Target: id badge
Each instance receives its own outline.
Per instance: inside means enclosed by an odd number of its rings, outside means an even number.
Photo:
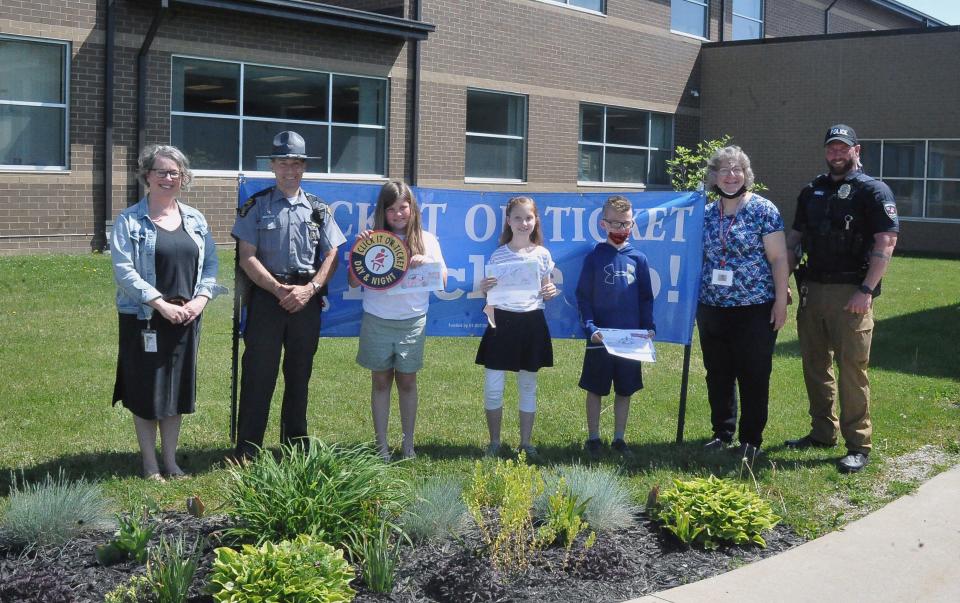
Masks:
[[[719,286],[731,286],[733,279],[733,270],[713,269],[711,284]]]
[[[155,330],[149,329],[143,329],[141,333],[142,335],[143,351],[149,353],[157,353],[157,334]]]

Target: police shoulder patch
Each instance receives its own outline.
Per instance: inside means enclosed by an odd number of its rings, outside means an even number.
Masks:
[[[256,197],[251,197],[237,210],[239,217],[245,217],[248,213],[253,207],[256,203]]]
[[[887,215],[892,219],[897,219],[897,209],[895,203],[885,203],[884,206],[884,210]]]

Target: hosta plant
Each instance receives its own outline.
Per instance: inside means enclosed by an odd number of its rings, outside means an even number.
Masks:
[[[741,484],[712,476],[705,478],[696,478],[686,481],[675,479],[673,487],[661,491],[653,507],[653,516],[685,544],[698,544],[707,549],[715,549],[722,543],[743,544],[753,542],[765,548],[766,543],[761,534],[777,525],[780,519],[773,511],[768,502]]]

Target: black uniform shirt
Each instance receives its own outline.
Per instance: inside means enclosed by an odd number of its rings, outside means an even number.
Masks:
[[[821,174],[803,189],[799,194],[793,229],[804,233],[804,250],[808,255],[808,263],[812,270],[824,272],[856,272],[864,270],[867,263],[867,255],[872,247],[874,234],[882,232],[900,232],[895,200],[892,191],[886,184],[867,175],[858,169],[847,174],[843,180],[835,181],[827,174]],[[825,244],[830,235],[835,242],[841,236],[845,244]]]

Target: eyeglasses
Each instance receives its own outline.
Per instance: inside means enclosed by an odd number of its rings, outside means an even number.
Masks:
[[[743,176],[744,172],[743,168],[737,167],[732,168],[722,168],[717,171],[720,175],[724,177],[732,175],[739,176]]]
[[[616,230],[626,229],[632,227],[634,223],[632,220],[628,221],[614,221],[603,218],[603,220],[607,225]]]
[[[184,174],[177,170],[152,169],[149,171],[153,172],[161,179],[167,178],[168,176],[173,179],[178,179]]]

